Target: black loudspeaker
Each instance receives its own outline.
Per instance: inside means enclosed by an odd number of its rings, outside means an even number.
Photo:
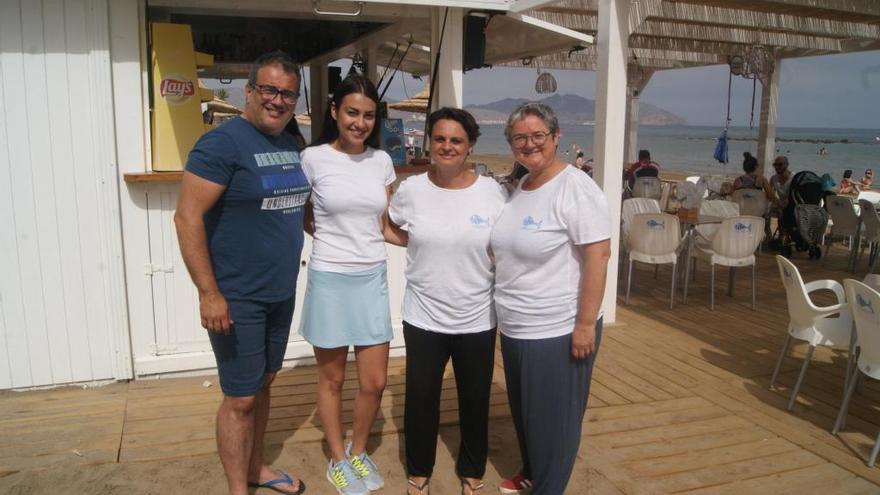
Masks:
[[[337,86],[341,83],[342,79],[341,75],[342,71],[342,67],[328,66],[328,94],[333,94]]]
[[[470,13],[464,18],[463,71],[486,67],[485,60],[486,41],[485,30],[489,20],[489,16],[481,13]]]

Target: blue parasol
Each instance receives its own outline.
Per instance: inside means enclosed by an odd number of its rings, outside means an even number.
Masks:
[[[728,157],[727,134],[727,129],[724,129],[718,139],[714,152],[713,157],[718,161],[725,164],[729,161]]]

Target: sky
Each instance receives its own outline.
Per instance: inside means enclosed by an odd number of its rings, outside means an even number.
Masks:
[[[866,52],[782,60],[778,126],[787,127],[849,128],[880,129],[880,51]],[[683,117],[689,125],[723,126],[727,107],[728,67],[724,65],[660,71],[655,73],[641,96],[641,102],[651,104]],[[488,103],[507,97],[537,99],[547,96],[535,92],[536,69],[498,67],[473,70],[465,73],[463,84],[465,105]],[[595,98],[596,74],[590,71],[549,70],[558,81],[558,94],[574,94],[590,98]],[[731,110],[732,126],[749,126],[752,100],[752,81],[734,76],[732,84]],[[416,94],[425,83],[400,72],[393,79],[386,94],[385,100],[396,101]],[[761,84],[758,83],[755,97],[754,122],[756,127],[759,121]],[[340,61],[334,64],[343,67],[343,74],[348,70],[349,61]]]

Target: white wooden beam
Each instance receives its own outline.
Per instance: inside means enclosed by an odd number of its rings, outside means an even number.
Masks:
[[[775,62],[774,69],[767,84],[763,86],[761,96],[761,106],[757,156],[759,163],[758,173],[766,175],[769,171],[769,167],[776,154],[776,128],[778,113],[779,90],[782,60],[777,58]]]
[[[555,0],[513,0],[510,4],[509,8],[509,12],[519,13],[528,10],[537,9],[549,4],[555,3]]]
[[[110,57],[112,65],[116,152],[118,181],[122,188],[126,187],[122,176],[127,173],[142,173],[149,170],[147,155],[148,146],[145,138],[146,100],[142,86],[142,65],[146,56],[140,37],[146,22],[139,17],[144,7],[139,0],[119,0],[109,3]],[[152,286],[150,278],[143,275],[143,262],[149,259],[148,222],[146,209],[137,204],[137,192],[125,191],[119,195],[120,216],[123,227],[121,234],[126,288],[125,296],[126,324],[115,330],[123,333],[117,343],[123,347],[115,349],[117,377],[121,379],[134,377],[132,348],[137,346],[145,336],[153,335],[155,330],[154,323]]]
[[[640,96],[649,82],[655,71],[641,65],[641,60],[638,63],[630,62],[627,68],[627,115],[625,141],[626,157],[626,162],[631,163],[637,160],[639,113],[639,102]]]
[[[629,9],[629,0],[599,0],[598,61],[594,139],[595,177],[607,197],[611,216],[612,236],[611,240],[612,252],[608,267],[605,296],[603,302],[605,323],[613,323],[616,319],[618,249],[620,237],[620,220],[626,115],[627,50]]]
[[[431,19],[431,37],[432,77],[435,78],[431,110],[435,110],[444,106],[450,106],[458,108],[463,107],[463,10],[459,8],[438,8],[433,9]],[[434,67],[438,49],[440,53],[439,64]],[[442,41],[440,46],[441,32],[443,32]]]

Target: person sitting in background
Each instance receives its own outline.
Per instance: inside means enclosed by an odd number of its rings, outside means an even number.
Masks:
[[[788,193],[792,177],[789,167],[789,163],[787,157],[780,155],[775,158],[773,162],[773,167],[776,173],[770,178],[770,191],[771,211],[771,216],[779,218],[788,201]]]
[[[769,183],[765,177],[756,173],[758,162],[756,158],[748,152],[743,152],[744,157],[742,167],[745,173],[734,180],[733,187],[733,191],[741,189],[756,189],[763,190],[769,199],[771,195]]]
[[[649,151],[644,149],[639,151],[638,157],[638,161],[632,164],[625,172],[625,179],[630,189],[633,188],[636,178],[643,177],[659,177],[660,165],[657,163],[651,160],[651,156]]]
[[[575,166],[592,177],[592,172],[594,163],[593,159],[586,159],[583,152],[579,150],[576,157]]]
[[[843,178],[841,180],[840,185],[838,190],[838,194],[855,194],[859,192],[859,188],[857,184],[852,180],[852,170],[844,170]]]
[[[871,190],[873,183],[873,173],[871,169],[867,169],[864,174],[863,178],[859,182],[860,190]]]

